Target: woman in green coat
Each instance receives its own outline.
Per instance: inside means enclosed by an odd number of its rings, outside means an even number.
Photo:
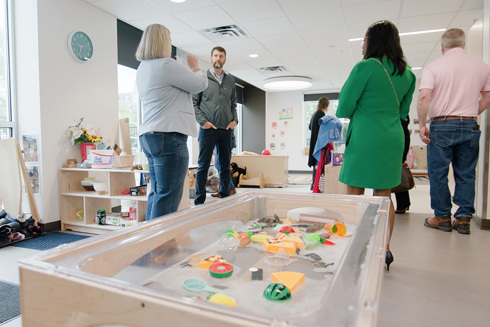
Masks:
[[[374,196],[385,196],[391,198],[391,189],[400,184],[401,180],[401,168],[404,145],[404,135],[400,119],[406,120],[410,109],[416,79],[406,62],[400,43],[399,33],[395,25],[388,21],[379,21],[371,25],[366,32],[362,48],[364,60],[355,65],[343,87],[339,96],[339,104],[336,115],[341,118],[350,118],[346,139],[346,145],[343,162],[339,178],[341,182],[347,185],[348,194],[355,195],[363,195],[365,187],[374,189]],[[393,204],[391,202],[390,215],[390,238],[392,233],[395,215]],[[386,257],[387,270],[393,260],[388,241]]]

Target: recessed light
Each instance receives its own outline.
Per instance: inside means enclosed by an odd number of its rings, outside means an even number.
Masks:
[[[264,87],[271,90],[282,91],[295,90],[299,90],[308,88],[312,86],[311,78],[306,77],[302,76],[283,76],[279,77],[274,77],[266,79],[265,82]]]
[[[430,33],[443,32],[447,30],[444,28],[440,28],[442,29],[425,30],[412,32],[400,33],[398,34],[401,36],[413,35]],[[355,41],[359,41],[364,39],[364,37],[360,37],[362,38],[352,38],[347,40],[351,42]]]
[[[256,58],[260,55],[253,53],[248,55],[250,56],[248,57],[252,58]]]
[[[412,67],[412,71],[415,70],[420,70],[423,68],[421,67]]]
[[[187,0],[170,0],[171,2],[178,3],[182,3],[186,1]]]

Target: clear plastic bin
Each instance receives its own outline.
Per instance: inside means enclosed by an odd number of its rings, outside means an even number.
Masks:
[[[110,325],[133,326],[279,326],[370,326],[376,325],[388,230],[389,198],[309,194],[279,193],[259,190],[247,192],[173,214],[130,228],[64,245],[32,258],[21,260],[21,306],[23,322],[26,326],[99,326]],[[278,253],[268,253],[259,243],[240,248],[236,240],[224,237],[226,230],[245,231],[257,218],[277,216],[284,221],[287,211],[301,207],[325,208],[327,218],[344,222],[350,234],[342,238],[331,236],[334,246],[322,245],[317,250],[301,249],[298,255],[284,255],[277,260]],[[288,302],[271,302],[262,296],[265,287],[271,283],[271,274],[278,271],[297,271],[305,274],[305,282],[297,287]],[[235,300],[235,307],[211,303],[205,299],[210,291],[189,291],[183,287],[183,281],[191,278],[201,279],[214,290],[218,289]],[[220,255],[235,267],[230,278],[212,278],[207,271],[196,266],[200,259],[212,255]],[[323,265],[318,265],[305,255],[312,251],[317,251],[322,258]],[[252,280],[252,270],[263,269],[263,280]]]

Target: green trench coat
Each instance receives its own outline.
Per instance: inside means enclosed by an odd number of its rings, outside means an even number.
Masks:
[[[394,68],[393,63],[383,56],[382,62],[390,76],[400,104],[399,109],[392,85],[382,66],[374,59],[363,60],[355,65],[343,87],[339,96],[339,104],[336,114],[339,118],[350,118],[346,139],[346,145],[343,162],[339,178],[342,183],[356,187],[378,189],[389,189],[401,184],[401,168],[404,145],[404,135],[401,124],[400,119],[405,120],[409,112],[416,80],[415,76],[408,65],[403,75],[392,75]]]

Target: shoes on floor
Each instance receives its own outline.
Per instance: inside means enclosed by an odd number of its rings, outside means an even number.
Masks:
[[[230,196],[236,194],[236,189],[231,189],[233,190],[230,190],[229,194]],[[220,197],[219,191],[210,195],[213,197]]]
[[[395,213],[398,214],[405,214],[407,210],[408,211],[409,211],[410,205],[408,206],[407,207],[403,209],[399,209],[395,210]]]
[[[460,234],[470,234],[470,225],[471,217],[458,217],[453,221],[452,226],[452,228],[458,230],[456,231]]]
[[[394,258],[391,252],[392,251],[387,251],[386,254],[385,262],[387,267],[387,271],[389,271],[389,268],[390,264],[394,261]]]
[[[443,217],[438,217],[426,218],[424,224],[426,226],[431,228],[438,229],[441,231],[447,232],[451,232],[453,228],[451,224],[451,217],[452,216],[448,215]]]

